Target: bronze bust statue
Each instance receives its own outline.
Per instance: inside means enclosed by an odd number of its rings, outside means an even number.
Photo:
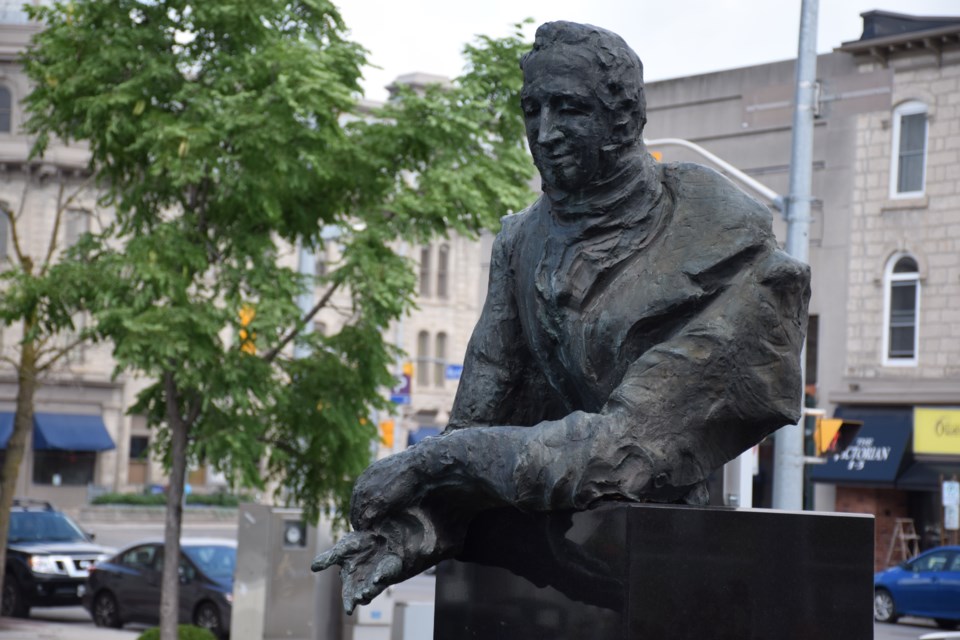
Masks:
[[[777,429],[799,418],[802,385],[799,360],[805,331],[809,293],[809,268],[778,250],[768,210],[715,171],[695,164],[658,164],[641,141],[646,115],[641,61],[618,35],[589,25],[553,21],[538,28],[533,48],[521,61],[524,78],[522,102],[530,148],[543,182],[543,195],[524,212],[506,217],[494,244],[488,297],[468,348],[458,392],[445,433],[372,465],[356,483],[350,517],[354,530],[314,561],[314,571],[340,564],[345,610],[369,601],[388,586],[460,553],[469,523],[481,512],[504,506],[530,512],[586,509],[611,501],[705,504],[708,474]]]

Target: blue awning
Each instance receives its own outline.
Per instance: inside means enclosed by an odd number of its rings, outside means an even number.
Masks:
[[[441,432],[441,427],[425,427],[421,426],[418,430],[410,432],[408,435],[408,447],[418,443],[428,437],[438,436]]]
[[[949,480],[960,476],[960,463],[947,463],[915,462],[898,477],[896,484],[897,488],[902,490],[937,492],[941,491],[942,480]]]
[[[87,415],[44,413],[35,413],[34,418],[33,450],[37,451],[45,450],[94,451],[114,449],[115,445],[106,428],[100,415]]]
[[[0,414],[0,449],[5,449],[13,431],[14,414],[4,412]]]
[[[829,456],[826,463],[813,466],[810,470],[810,479],[815,482],[855,485],[888,486],[892,488],[896,480],[908,461],[907,452],[912,433],[913,419],[912,407],[884,407],[840,406],[834,416],[845,420],[860,421],[864,424],[852,443],[844,451]]]

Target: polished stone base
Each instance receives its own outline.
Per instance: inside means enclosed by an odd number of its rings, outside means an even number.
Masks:
[[[435,640],[566,640],[751,640],[868,640],[872,638],[873,516],[651,505],[614,505],[580,513],[530,515],[511,510],[492,511],[473,523],[462,558],[470,562],[447,562],[438,569]]]

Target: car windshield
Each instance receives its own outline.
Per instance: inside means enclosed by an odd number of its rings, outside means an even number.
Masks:
[[[8,541],[12,543],[33,541],[56,542],[68,542],[87,541],[87,537],[81,529],[62,513],[50,511],[12,511],[11,516]]]
[[[183,553],[204,573],[212,579],[219,581],[227,581],[232,580],[236,564],[236,550],[233,546],[209,544],[207,545],[189,545],[183,547]]]

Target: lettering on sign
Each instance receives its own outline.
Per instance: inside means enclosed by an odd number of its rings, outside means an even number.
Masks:
[[[960,437],[960,422],[952,422],[947,416],[943,416],[936,422],[935,429],[936,436],[945,437]]]
[[[839,460],[847,462],[847,469],[851,471],[858,471],[864,469],[866,462],[885,462],[890,457],[892,447],[888,446],[875,446],[873,437],[858,437],[853,443],[841,453],[834,455],[834,460]]]

